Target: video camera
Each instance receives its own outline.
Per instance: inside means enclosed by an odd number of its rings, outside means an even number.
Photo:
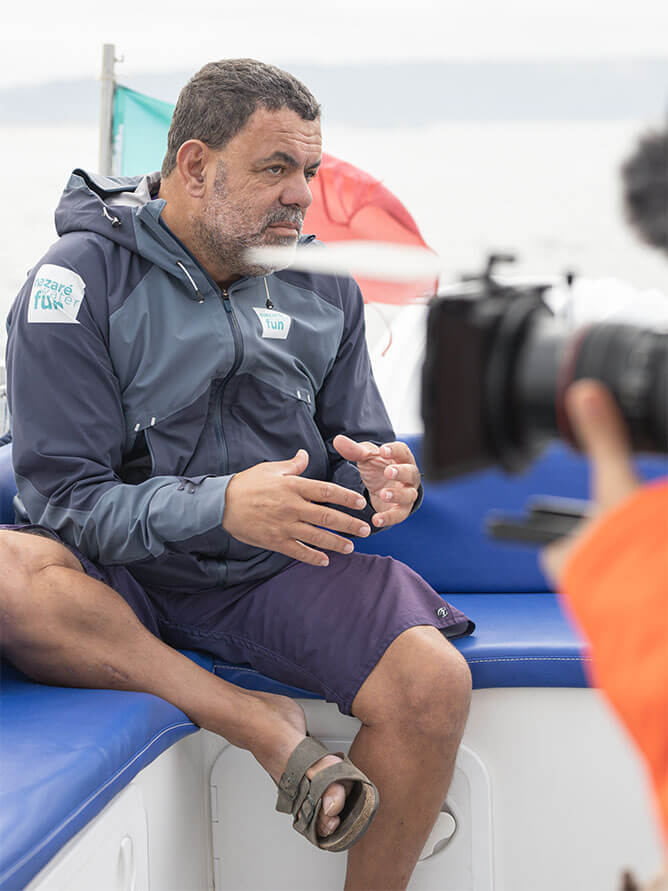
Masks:
[[[618,402],[630,432],[634,451],[668,453],[668,335],[627,324],[600,322],[575,330],[550,310],[544,298],[549,285],[504,285],[493,275],[498,262],[514,260],[512,256],[492,254],[482,275],[465,277],[455,291],[433,298],[428,312],[426,353],[422,377],[422,414],[424,425],[423,463],[427,479],[438,480],[497,465],[509,472],[519,472],[535,459],[551,439],[559,436],[577,448],[564,406],[564,395],[570,384],[581,378],[596,378],[605,384]],[[580,515],[577,510],[548,505],[543,512],[566,516],[562,531]],[[531,539],[537,541],[552,540],[556,535]]]

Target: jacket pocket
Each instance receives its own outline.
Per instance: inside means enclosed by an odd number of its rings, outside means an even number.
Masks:
[[[207,411],[209,399],[208,389],[189,405],[163,419],[150,418],[143,428],[152,462],[152,476],[179,475],[183,473],[196,450],[207,420]]]
[[[265,461],[289,460],[300,447],[309,452],[309,464],[304,475],[310,478],[325,480],[329,478],[329,464],[326,447],[314,419],[315,397],[312,388],[305,381],[283,390],[248,374],[236,376],[225,388],[223,411],[223,429],[228,455],[227,472],[234,473]]]

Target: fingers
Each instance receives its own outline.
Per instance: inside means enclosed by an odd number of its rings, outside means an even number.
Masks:
[[[321,548],[343,554],[349,554],[355,549],[352,542],[327,530],[313,526],[306,522],[297,522],[291,526],[286,536],[272,543],[272,550],[285,555],[301,562],[316,566],[327,566],[329,562],[329,556],[316,548]],[[371,531],[367,525],[367,535]],[[316,545],[315,549],[309,545]]]
[[[325,529],[314,526],[307,522],[296,522],[289,530],[290,536],[275,544],[274,550],[294,559],[314,565],[326,566],[329,562],[327,555],[316,549],[319,548],[344,554],[350,554],[354,549],[353,543],[347,539]],[[370,534],[370,527],[364,523],[365,535]],[[316,545],[315,549],[308,545]],[[334,510],[332,514],[339,514]],[[359,526],[359,521],[354,521]]]
[[[234,538],[249,545],[281,553],[294,559],[314,565],[327,565],[328,557],[311,545],[346,554],[353,550],[352,542],[334,533],[341,532],[349,535],[364,536],[371,534],[371,527],[358,517],[336,509],[335,504],[357,512],[367,507],[367,500],[357,492],[329,482],[307,479],[301,476],[308,464],[308,453],[301,448],[291,459],[285,461],[262,462],[234,475],[227,486],[222,526]]]
[[[366,537],[372,531],[366,522],[335,509],[331,505],[336,504],[357,510],[367,507],[367,500],[357,492],[332,483],[296,477],[294,487],[300,498],[300,503],[294,508],[297,514],[296,520],[284,531],[288,534],[274,549],[302,562],[325,567],[329,562],[327,555],[310,546],[349,555],[354,549],[353,542],[329,530],[334,530],[356,536]]]
[[[380,448],[380,455],[384,458],[390,458],[399,463],[410,464],[415,465],[416,463],[413,455],[408,446],[404,443],[399,441],[383,444]]]
[[[566,408],[579,442],[593,461],[592,492],[597,509],[609,509],[624,499],[639,485],[632,463],[632,452],[628,433],[621,413],[612,396],[602,384],[592,380],[580,380],[570,387],[566,396]]]
[[[374,526],[378,528],[387,528],[391,526],[396,525],[404,521],[410,513],[410,509],[402,506],[394,506],[380,513],[374,514],[371,521]]]
[[[300,542],[310,545],[314,545],[318,548],[325,550],[335,551],[343,554],[350,554],[354,550],[354,546],[352,542],[325,529],[318,528],[307,523],[299,523],[294,528],[295,539]]]
[[[402,485],[389,487],[383,489],[378,493],[378,497],[385,502],[405,506],[411,507],[417,498],[418,492],[417,487]]]
[[[578,381],[570,387],[566,395],[566,410],[579,444],[592,460],[592,492],[597,512],[608,510],[626,498],[639,484],[632,465],[632,452],[628,433],[621,412],[609,391],[599,382],[587,379]],[[556,587],[576,544],[593,524],[592,519],[580,524],[571,534],[541,551],[541,563],[544,571]]]
[[[300,479],[295,482],[296,490],[301,497],[311,502],[320,502],[338,505],[358,510],[365,508],[367,503],[364,497],[357,492],[332,483],[308,479]]]
[[[346,460],[356,463],[366,460],[379,454],[378,448],[375,444],[368,442],[358,443],[344,435],[340,434],[334,438],[332,443],[337,452]]]
[[[366,537],[371,532],[367,523],[359,519],[326,506],[317,504],[306,504],[300,511],[299,519],[311,525],[334,530],[357,536]]]
[[[326,566],[330,563],[327,555],[317,550],[311,548],[297,540],[286,540],[282,546],[275,547],[274,550],[300,562],[316,566]]]
[[[390,465],[385,469],[384,474],[386,478],[406,484],[417,489],[420,484],[420,473],[416,465],[408,463],[409,464],[396,464]]]
[[[417,498],[421,479],[419,471],[415,463],[404,463],[402,464],[392,464],[385,468],[384,476],[389,482],[378,494],[383,501],[406,507],[411,508]],[[385,448],[392,450],[392,446],[400,446],[395,450],[401,454],[405,454],[404,449],[412,459],[411,451],[402,443],[396,443],[389,446],[382,446],[381,451]]]
[[[293,458],[283,461],[273,463],[280,468],[281,472],[285,475],[301,475],[307,468],[309,461],[309,456],[307,451],[303,449],[299,449]]]

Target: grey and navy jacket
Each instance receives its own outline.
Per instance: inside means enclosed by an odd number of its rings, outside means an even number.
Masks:
[[[124,564],[145,587],[193,592],[268,577],[290,563],[289,557],[241,543],[222,529],[226,487],[233,474],[261,462],[291,458],[300,447],[310,455],[306,476],[365,491],[356,467],[341,458],[331,444],[338,433],[379,443],[395,438],[372,374],[365,339],[362,296],[353,279],[285,271],[262,277],[243,277],[223,292],[160,218],[165,202],[157,198],[157,176],[131,179],[97,177],[74,170],[56,211],[57,240],[30,273],[8,316],[7,377],[17,487],[31,522],[44,525],[99,564]],[[357,513],[369,521],[371,507]]]

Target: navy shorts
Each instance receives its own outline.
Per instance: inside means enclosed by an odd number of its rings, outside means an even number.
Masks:
[[[406,565],[391,558],[355,553],[346,556],[330,551],[328,567],[317,567],[295,561],[273,577],[250,583],[193,594],[156,592],[144,589],[125,567],[96,565],[76,549],[68,545],[88,575],[109,585],[125,599],[145,627],[174,648],[201,650],[227,662],[245,664],[274,679],[313,692],[337,704],[341,712],[350,716],[354,697],[393,639],[412,626],[433,625],[450,638],[470,633],[475,625],[463,614],[445,601],[418,575]],[[24,526],[23,531],[57,537],[40,527]]]

